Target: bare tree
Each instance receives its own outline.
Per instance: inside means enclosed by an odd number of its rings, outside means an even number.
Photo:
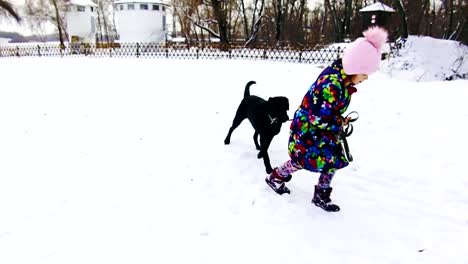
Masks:
[[[25,12],[27,16],[32,28],[39,27],[45,23],[50,22],[56,26],[59,34],[59,38],[61,47],[63,48],[65,47],[64,43],[66,38],[66,33],[64,19],[63,15],[65,8],[65,2],[62,0],[25,0]]]
[[[323,6],[324,12],[323,14],[321,26],[319,31],[320,33],[320,38],[322,41],[325,37],[326,25],[327,25],[328,13],[329,9],[327,4],[325,2]]]
[[[333,27],[335,36],[335,40],[336,42],[340,42],[342,39],[342,35],[340,30],[338,14],[337,15],[335,4],[336,4],[336,0],[331,0],[333,1],[331,4],[330,0],[325,0],[325,4],[331,14],[331,18],[333,23]]]
[[[264,8],[265,4],[265,0],[254,0],[250,8],[248,9],[252,10],[251,13],[247,13],[247,9],[245,6],[244,0],[240,0],[241,6],[240,4],[243,21],[244,35],[246,41],[246,45],[248,45],[256,42],[261,26],[261,20],[263,16]],[[252,16],[251,17],[251,22],[249,25],[249,19],[248,15]]]
[[[454,21],[454,17],[453,0],[446,0],[444,1],[443,1],[445,8],[445,14],[447,21],[447,26],[445,34],[446,38],[449,39],[453,28]]]
[[[345,0],[345,4],[344,19],[343,27],[344,27],[342,31],[345,36],[346,37],[350,37],[351,33],[351,26],[352,8],[352,4],[353,4],[352,0]]]
[[[228,32],[228,24],[226,11],[227,9],[227,1],[217,0],[211,0],[211,4],[213,9],[214,18],[216,19],[217,23],[220,41],[222,45],[227,47],[229,45]]]
[[[99,31],[100,38],[101,42],[104,38],[107,43],[110,43],[114,41],[113,37],[116,32],[115,25],[115,15],[112,7],[113,1],[111,0],[96,0],[97,8],[98,27]]]
[[[63,21],[60,14],[59,7],[57,0],[51,0],[52,3],[54,8],[56,21],[59,34],[60,44],[63,49],[65,47],[64,42],[63,25]]]
[[[187,43],[191,44],[193,40],[194,40],[200,43],[204,43],[205,36],[205,32],[210,35],[218,37],[218,33],[212,29],[215,22],[210,13],[210,8],[200,0],[172,0],[172,9],[175,17],[176,17],[179,24],[181,33],[185,38]]]
[[[284,16],[282,0],[275,0],[276,5],[275,3],[276,10],[275,8],[276,15],[276,19],[275,23],[276,27],[276,32],[275,37],[276,43],[281,43],[282,39],[283,40],[284,22]]]

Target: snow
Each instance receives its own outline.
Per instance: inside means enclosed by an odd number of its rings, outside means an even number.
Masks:
[[[222,144],[248,81],[255,80],[250,93],[265,97],[283,95],[289,97],[292,115],[310,85],[322,69],[314,65],[240,60],[194,60],[79,58],[9,58],[1,60],[0,119],[2,126],[0,141],[0,263],[271,263],[426,263],[468,263],[466,248],[468,241],[468,180],[465,166],[468,143],[462,138],[467,127],[468,110],[465,106],[468,93],[466,80],[417,82],[392,78],[380,71],[358,86],[349,110],[359,110],[360,116],[349,142],[355,161],[334,176],[332,199],[343,208],[340,213],[327,213],[309,203],[318,175],[302,171],[295,173],[289,185],[292,195],[277,196],[264,182],[264,168],[252,141],[253,130],[247,120],[234,132],[229,147]],[[273,167],[287,160],[288,123],[274,139],[269,151]],[[88,74],[80,76],[84,68]]]
[[[6,38],[0,37],[0,45],[5,45],[10,44],[8,43],[12,40],[10,38]]]
[[[165,1],[159,0],[118,0],[113,4],[133,3],[150,3],[163,4],[168,5]]]
[[[394,12],[396,11],[392,8],[380,2],[377,2],[373,4],[363,8],[358,11],[361,12],[370,12],[381,11],[390,12]]]
[[[69,0],[68,3],[69,4],[83,6],[92,6],[97,7],[97,3],[96,5],[93,1],[89,0]]]
[[[393,78],[420,81],[428,81],[443,80],[456,74],[468,76],[468,47],[460,43],[455,41],[436,39],[429,37],[410,36],[406,42],[404,47],[399,51],[399,56],[395,58],[390,58],[382,63],[382,71],[388,74]]]

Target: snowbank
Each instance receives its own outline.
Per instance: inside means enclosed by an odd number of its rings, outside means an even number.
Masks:
[[[381,72],[388,74],[391,78],[419,81],[426,81],[447,80],[468,78],[468,47],[458,42],[454,41],[437,39],[429,37],[424,37],[410,36],[406,42],[404,47],[400,50],[397,56],[388,59],[383,62],[381,66]]]

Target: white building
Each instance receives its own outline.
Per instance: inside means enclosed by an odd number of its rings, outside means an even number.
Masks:
[[[68,0],[67,3],[67,10],[65,15],[67,26],[67,31],[69,38],[69,42],[76,42],[95,43],[96,37],[97,5],[90,0]]]
[[[166,13],[168,5],[158,0],[117,0],[114,5],[115,13],[115,21],[118,34],[119,34],[121,43],[128,42],[155,42],[160,43],[165,41],[168,30],[167,28]]]

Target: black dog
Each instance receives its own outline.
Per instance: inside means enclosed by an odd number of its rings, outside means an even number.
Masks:
[[[270,174],[273,170],[271,166],[267,151],[274,136],[275,136],[279,133],[283,123],[289,120],[287,113],[289,109],[289,100],[285,97],[270,97],[268,101],[256,96],[250,96],[249,87],[257,82],[251,81],[245,86],[244,97],[239,106],[231,128],[230,129],[224,142],[226,145],[230,143],[230,138],[232,133],[241,123],[247,117],[255,130],[253,138],[257,150],[260,150],[258,157],[259,159],[263,157],[267,173]],[[260,146],[258,143],[258,137],[260,134]]]

